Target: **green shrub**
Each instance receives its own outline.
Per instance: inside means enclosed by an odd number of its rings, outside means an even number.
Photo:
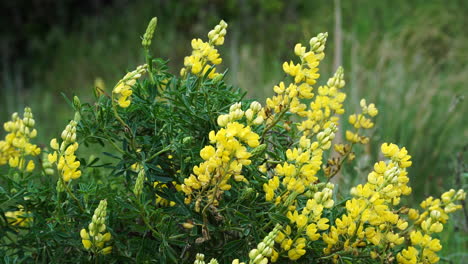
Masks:
[[[95,90],[96,102],[82,103],[76,96],[70,103],[76,114],[58,139],[52,138],[49,149],[41,149],[32,143],[37,133],[32,112],[27,108],[22,119],[16,112],[4,126],[8,134],[0,144],[0,165],[9,165],[7,173],[2,174],[0,196],[2,222],[0,251],[6,262],[106,262],[204,263],[205,258],[217,258],[209,263],[266,263],[270,262],[329,263],[436,263],[439,259],[436,253],[441,247],[438,236],[451,213],[461,208],[457,201],[465,199],[464,190],[450,190],[437,199],[430,197],[421,203],[421,210],[400,205],[401,198],[411,193],[407,169],[412,163],[407,151],[394,144],[383,143],[381,147],[384,160],[376,163],[366,182],[346,191],[338,189],[333,182],[344,164],[354,160],[356,148],[369,143],[368,133],[374,126],[373,119],[378,113],[376,106],[361,99],[361,111],[348,117],[350,130],[345,130],[346,142],[334,140],[344,109],[344,72],[341,66],[325,85],[313,88],[319,76],[318,67],[324,56],[327,34],[322,33],[311,39],[308,47],[297,44],[293,50],[299,59],[282,64],[287,77],[274,88],[275,95],[267,99],[265,106],[255,101],[244,100],[242,91],[226,84],[223,73],[216,72],[216,66],[222,61],[216,47],[223,44],[228,25],[223,21],[208,33],[208,42],[196,38],[192,42],[193,53],[186,57],[179,76],[168,73],[166,61],[152,57],[149,50],[156,23],[153,18],[142,41],[147,62],[126,74],[110,92],[98,85]],[[103,149],[105,157],[96,157]],[[83,145],[89,154],[82,154]]]

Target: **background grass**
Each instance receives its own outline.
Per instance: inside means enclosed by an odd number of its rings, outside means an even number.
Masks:
[[[2,53],[0,92],[0,121],[5,122],[13,111],[21,111],[25,105],[31,106],[36,118],[40,142],[45,143],[54,135],[58,134],[72,114],[59,92],[64,92],[68,97],[76,93],[84,101],[91,100],[94,80],[98,77],[103,79],[109,91],[124,73],[144,61],[139,39],[151,17],[158,16],[159,22],[152,48],[154,53],[171,60],[169,65],[173,72],[178,72],[184,56],[190,53],[190,38],[205,37],[210,28],[222,18],[229,23],[228,34],[225,45],[221,49],[225,69],[229,69],[230,82],[248,91],[250,97],[262,100],[272,94],[272,86],[283,78],[281,63],[292,58],[294,44],[298,42],[307,43],[309,38],[320,32],[329,31],[329,38],[324,62],[321,67],[322,83],[334,72],[334,14],[335,8],[333,1],[309,1],[293,0],[285,2],[277,0],[239,1],[198,0],[190,2],[182,1],[108,1],[91,14],[74,14],[73,27],[62,23],[42,31],[40,37],[25,38],[24,50],[39,51],[33,54],[16,50],[18,59]],[[395,0],[391,1],[356,0],[341,2],[343,62],[347,84],[345,88],[348,95],[346,107],[348,113],[358,110],[358,101],[363,97],[379,106],[379,114],[372,145],[362,151],[361,158],[348,169],[349,175],[342,179],[345,186],[363,180],[378,157],[380,143],[390,141],[406,147],[413,157],[413,165],[409,172],[414,193],[413,205],[429,195],[439,195],[443,190],[451,188],[466,188],[466,158],[458,159],[456,155],[466,149],[468,130],[466,124],[467,104],[465,98],[468,82],[468,38],[466,32],[468,5],[467,1],[417,0]],[[468,245],[466,215],[458,213],[454,222],[441,237],[445,244],[443,253],[447,260],[460,263],[466,260],[464,253]]]

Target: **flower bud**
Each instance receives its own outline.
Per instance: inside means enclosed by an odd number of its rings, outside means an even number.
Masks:
[[[143,186],[145,175],[144,169],[141,169],[138,174],[137,181],[136,179],[135,185],[133,191],[136,197],[140,197],[143,187]]]
[[[155,29],[156,29],[157,23],[157,17],[153,17],[149,23],[145,33],[143,37],[142,44],[143,48],[147,50],[151,44]]]
[[[254,113],[252,109],[249,109],[245,111],[245,115],[247,120],[250,121],[253,119]]]

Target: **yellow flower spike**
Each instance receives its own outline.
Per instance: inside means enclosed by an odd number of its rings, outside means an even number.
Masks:
[[[237,181],[244,182],[248,182],[242,174],[242,167],[251,164],[250,158],[252,155],[243,144],[244,143],[253,148],[259,146],[259,135],[253,132],[249,126],[245,126],[235,121],[243,117],[244,113],[241,109],[241,104],[237,103],[230,107],[230,114],[218,118],[218,123],[224,126],[218,132],[212,131],[209,134],[209,138],[212,145],[205,146],[200,152],[200,157],[205,161],[193,168],[193,174],[184,179],[184,183],[180,189],[186,194],[185,202],[189,203],[193,201],[192,197],[196,197],[197,209],[202,202],[217,206],[219,198],[223,192],[229,190],[233,186],[228,182],[232,178]],[[275,195],[270,191],[270,197]]]
[[[109,232],[105,233],[106,228],[105,221],[107,205],[107,200],[101,200],[98,206],[95,210],[91,222],[88,226],[88,230],[83,228],[80,232],[80,237],[82,238],[82,242],[85,249],[94,253],[101,254],[109,254],[112,248],[111,246],[105,247],[105,243],[109,242],[112,237]]]
[[[37,136],[37,131],[34,127],[35,123],[30,107],[25,107],[23,117],[22,119],[17,112],[13,114],[10,121],[6,122],[3,127],[7,133],[4,140],[0,140],[0,165],[7,164],[11,167],[16,168],[21,171],[31,172],[34,169],[32,164],[27,161],[27,156],[35,156],[40,155],[41,149],[29,141]]]
[[[195,75],[201,76],[205,74],[214,65],[221,64],[222,60],[215,46],[222,45],[224,42],[224,36],[226,35],[227,23],[222,20],[215,28],[208,33],[209,42],[204,42],[200,39],[192,39],[191,45],[193,50],[191,56],[184,57],[184,68],[180,70],[181,76],[186,77],[187,73],[190,72]],[[213,68],[211,72],[208,74],[208,78],[213,79],[220,75],[219,73],[216,73],[216,68]]]

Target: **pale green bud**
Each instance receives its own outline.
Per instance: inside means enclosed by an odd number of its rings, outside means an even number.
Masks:
[[[147,50],[151,44],[155,29],[156,29],[157,23],[157,17],[153,17],[149,23],[145,33],[143,37],[142,44],[143,47]]]
[[[143,187],[143,186],[145,175],[144,169],[141,169],[138,174],[138,176],[135,184],[134,189],[133,191],[136,197],[139,197],[141,194]]]

